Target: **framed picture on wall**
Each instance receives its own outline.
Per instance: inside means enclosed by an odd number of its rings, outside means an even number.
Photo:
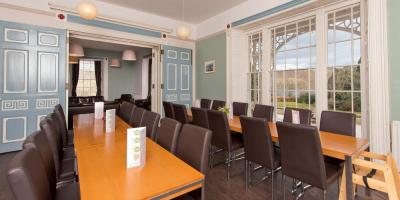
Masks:
[[[215,71],[215,60],[210,60],[212,61],[206,61],[204,65],[205,69],[204,73],[214,73]]]

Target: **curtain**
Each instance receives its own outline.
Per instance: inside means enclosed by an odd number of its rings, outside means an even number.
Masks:
[[[102,62],[100,61],[95,61],[95,76],[97,89],[96,96],[101,96],[101,66]]]
[[[77,86],[79,78],[79,64],[73,64],[72,67],[72,96],[75,97],[77,96],[76,91]]]

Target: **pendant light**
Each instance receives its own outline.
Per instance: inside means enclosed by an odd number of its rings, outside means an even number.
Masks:
[[[122,60],[129,61],[135,61],[136,59],[136,55],[134,51],[132,50],[128,50],[130,49],[126,50],[123,51]]]
[[[176,30],[177,37],[181,39],[185,40],[190,37],[191,32],[190,28],[185,25],[181,24],[183,25],[178,26]],[[182,22],[184,22],[184,0],[182,0]]]
[[[97,11],[96,7],[93,3],[87,2],[80,2],[78,6],[78,12],[80,16],[81,17],[87,20],[91,20],[95,19],[97,15]]]
[[[78,44],[74,43],[71,43],[69,49],[69,54],[70,56],[79,57],[83,57],[84,55],[84,51],[82,46]]]
[[[120,60],[116,58],[112,58],[110,62],[110,67],[112,67],[119,68],[120,66]]]

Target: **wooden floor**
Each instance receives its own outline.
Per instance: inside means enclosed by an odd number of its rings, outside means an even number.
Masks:
[[[206,177],[206,200],[246,200],[271,199],[271,178],[252,187],[247,191],[245,190],[244,179],[244,161],[241,160],[234,163],[232,169],[232,178],[228,181],[226,177],[226,167],[222,165],[215,166],[214,168],[210,169]],[[8,153],[6,154],[0,154],[0,200],[12,200],[13,198],[9,187],[6,180],[6,167],[10,160],[16,153]],[[359,186],[357,199],[376,200],[381,200],[388,199],[386,195],[375,191],[365,190]],[[322,199],[322,191],[316,188],[311,188],[305,192],[305,196],[301,199],[306,200],[318,200]],[[281,174],[279,171],[275,177],[275,199],[283,199],[282,190]],[[338,191],[337,184],[333,184],[328,191],[328,198],[333,200],[338,198]],[[289,190],[292,180],[286,177],[286,200],[295,199],[290,195]],[[261,170],[255,173],[254,179],[260,178],[264,175],[264,171]],[[221,155],[216,156],[216,162],[222,159]]]

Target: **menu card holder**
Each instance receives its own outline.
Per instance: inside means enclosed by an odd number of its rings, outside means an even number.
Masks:
[[[138,167],[143,167],[145,163],[146,157],[146,127],[140,127],[138,128],[131,128],[127,129],[127,168]]]
[[[115,130],[115,114],[116,110],[115,109],[111,109],[106,111],[106,131],[107,133],[112,132],[116,131]]]
[[[95,119],[101,119],[103,118],[104,106],[104,102],[95,102]]]
[[[296,110],[292,110],[292,123],[295,124],[300,124],[300,112]]]

